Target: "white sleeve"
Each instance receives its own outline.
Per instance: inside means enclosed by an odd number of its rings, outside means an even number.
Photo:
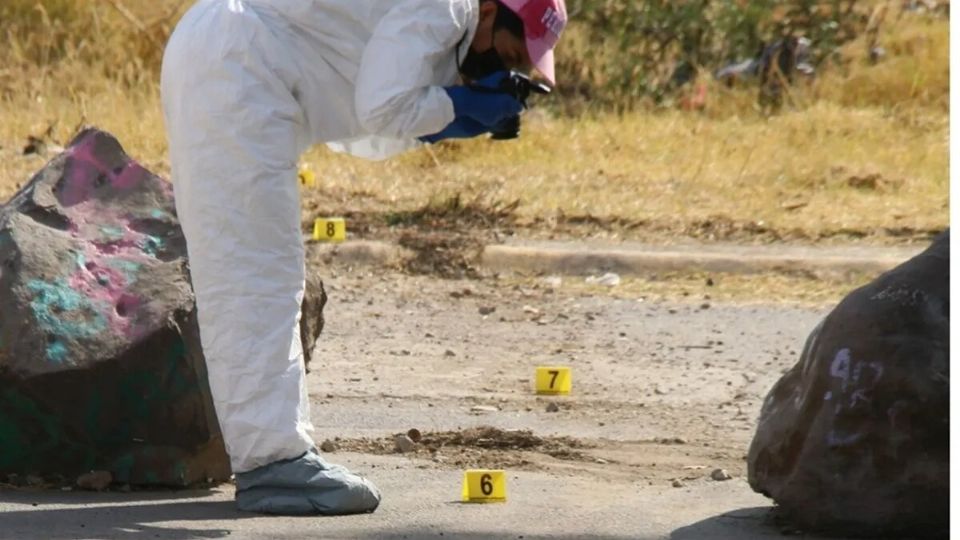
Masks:
[[[325,145],[334,152],[347,154],[369,160],[383,160],[422,145],[418,139],[398,139],[376,136],[364,136],[353,139],[329,142]]]
[[[436,69],[442,62],[443,55],[451,55],[458,43],[467,35],[473,9],[471,0],[404,0],[399,2],[381,19],[363,53],[356,82],[356,113],[360,124],[369,134],[399,139],[413,138],[438,132],[454,120],[453,103],[441,86]]]

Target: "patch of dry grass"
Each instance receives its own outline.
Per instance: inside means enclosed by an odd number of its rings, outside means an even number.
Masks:
[[[940,228],[948,224],[948,161],[947,66],[948,22],[942,18],[912,16],[884,27],[880,40],[890,55],[875,67],[859,60],[847,61],[845,69],[827,69],[814,84],[794,87],[784,112],[767,117],[754,108],[755,89],[724,89],[708,83],[708,102],[705,111],[643,110],[623,115],[593,114],[577,118],[530,114],[519,141],[504,143],[477,140],[437,146],[382,163],[362,162],[317,148],[304,155],[304,162],[317,172],[318,186],[304,194],[309,214],[358,211],[409,212],[459,193],[464,200],[519,202],[516,212],[519,221],[547,231],[565,216],[586,216],[628,224],[615,232],[622,236],[643,236],[653,229],[664,231],[657,239],[667,241],[696,224],[720,219],[779,232],[775,237],[807,239],[868,237],[877,241],[900,242]],[[30,28],[7,28],[12,46],[0,53],[0,201],[7,197],[51,156],[21,156],[26,137],[50,131],[52,142],[64,144],[81,123],[94,124],[116,134],[132,156],[162,175],[169,171],[156,80],[157,41],[167,32],[183,2],[120,1],[134,16],[135,22],[110,2],[77,3],[67,0],[6,0],[4,7],[42,5],[33,24],[45,26],[47,33],[29,32]],[[50,15],[53,10],[88,10],[71,25]],[[852,42],[843,54],[863,57],[864,42]],[[134,52],[122,49],[128,42],[136,45]]]

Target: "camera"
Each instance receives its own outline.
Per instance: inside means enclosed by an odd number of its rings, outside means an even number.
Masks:
[[[527,101],[532,94],[548,95],[551,91],[550,87],[532,80],[524,74],[512,71],[504,78],[499,87],[495,91],[510,94],[522,104],[525,110],[527,107]],[[518,115],[509,119],[495,131],[491,132],[491,140],[510,140],[518,137],[520,130],[520,116]],[[484,91],[491,91],[488,87]]]

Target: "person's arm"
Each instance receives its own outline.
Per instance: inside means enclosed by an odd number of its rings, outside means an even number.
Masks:
[[[396,138],[414,138],[441,131],[455,119],[454,105],[444,88],[438,84],[434,68],[443,56],[449,55],[468,32],[468,24],[476,24],[476,4],[468,0],[401,0],[386,14],[377,26],[363,54],[356,82],[356,113],[362,127],[370,134]]]

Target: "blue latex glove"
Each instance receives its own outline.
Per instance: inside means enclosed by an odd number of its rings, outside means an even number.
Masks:
[[[464,138],[472,138],[487,133],[495,132],[505,127],[514,117],[510,116],[494,126],[490,127],[484,126],[478,122],[470,118],[466,117],[457,118],[452,122],[443,130],[435,134],[425,136],[418,138],[423,142],[433,144],[445,139]]]
[[[435,134],[420,137],[421,141],[432,144],[446,139],[461,138],[471,138],[489,132],[491,128],[485,126],[473,119],[468,117],[458,117],[445,128],[441,131]]]
[[[499,91],[500,86],[504,79],[510,76],[507,71],[501,71],[481,79],[470,86],[453,86],[444,88],[453,102],[455,118],[468,117],[489,128],[494,126],[509,118],[519,114],[523,109],[523,105],[511,95]]]

